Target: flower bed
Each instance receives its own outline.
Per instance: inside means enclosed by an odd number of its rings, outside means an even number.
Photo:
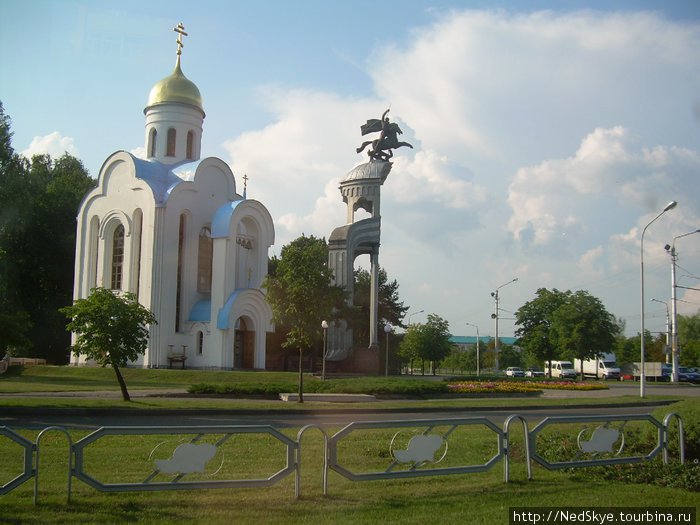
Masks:
[[[540,392],[545,389],[574,390],[579,390],[586,391],[607,389],[607,386],[600,384],[566,381],[503,381],[493,380],[491,381],[471,381],[457,382],[448,384],[448,389],[450,393],[527,393]]]

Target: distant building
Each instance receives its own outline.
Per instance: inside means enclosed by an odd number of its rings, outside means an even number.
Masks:
[[[145,109],[145,161],[125,151],[117,151],[106,159],[98,175],[97,187],[83,199],[78,213],[74,299],[87,297],[94,286],[135,293],[140,303],[155,312],[158,324],[150,327],[150,343],[145,355],[133,365],[149,367],[168,367],[174,359],[187,367],[229,369],[264,369],[266,365],[265,341],[267,332],[272,330],[270,309],[260,288],[267,273],[269,247],[274,243],[274,222],[264,204],[246,198],[246,187],[241,192],[229,166],[219,158],[200,158],[204,113],[200,91],[181,71],[182,33],[179,38],[175,70],[152,88]],[[79,365],[84,360],[73,355],[71,362]],[[175,30],[184,33],[179,25]]]
[[[475,347],[477,342],[477,336],[450,336],[449,340],[452,345],[456,346],[461,350],[466,350],[471,347]],[[514,345],[518,338],[512,337],[499,337],[500,344],[510,345]],[[479,337],[479,346],[485,347],[493,341],[493,338],[489,336],[483,336]]]

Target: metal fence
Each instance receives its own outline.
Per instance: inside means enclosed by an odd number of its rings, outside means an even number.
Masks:
[[[528,479],[532,479],[532,464],[536,463],[549,470],[651,461],[661,453],[664,464],[669,462],[671,421],[677,420],[680,463],[685,462],[683,421],[678,414],[670,413],[661,422],[649,415],[547,417],[531,429],[523,416],[517,414],[509,416],[500,427],[485,417],[449,419],[403,420],[371,422],[352,422],[331,435],[319,425],[308,425],[300,429],[295,439],[268,425],[103,427],[74,442],[66,428],[54,426],[43,429],[33,442],[7,427],[0,427],[0,450],[5,458],[12,455],[12,448],[22,457],[15,476],[6,481],[0,480],[0,495],[6,494],[34,477],[34,502],[38,500],[42,440],[53,430],[65,436],[67,444],[67,497],[70,501],[73,477],[102,492],[146,491],[256,487],[270,487],[294,472],[296,498],[301,496],[302,442],[307,432],[313,430],[321,432],[323,461],[322,475],[323,493],[328,494],[328,474],[330,470],[351,481],[365,481],[487,472],[502,462],[505,483],[510,479],[512,423],[522,424],[523,450]],[[631,421],[647,424],[657,436],[651,449],[636,427],[632,433],[626,427]],[[140,436],[140,450],[151,450],[148,455],[125,448],[123,436]],[[245,457],[253,439],[256,449],[263,447],[266,453],[246,464]],[[104,459],[107,450],[114,467],[105,472],[97,467]],[[237,461],[226,461],[235,454]]]

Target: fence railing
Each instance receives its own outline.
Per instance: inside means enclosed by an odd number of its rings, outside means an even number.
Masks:
[[[17,473],[7,481],[0,480],[0,495],[6,494],[34,477],[34,502],[38,500],[42,441],[48,432],[57,431],[67,438],[67,499],[71,497],[73,477],[99,491],[108,492],[267,487],[294,473],[296,498],[301,496],[302,442],[308,430],[319,430],[323,439],[322,493],[328,494],[328,474],[331,470],[350,481],[365,481],[487,472],[503,461],[505,483],[510,481],[512,422],[522,423],[523,447],[528,479],[532,479],[532,462],[550,470],[651,461],[661,453],[663,462],[669,463],[670,424],[674,418],[678,424],[679,461],[685,462],[683,421],[678,414],[670,413],[661,422],[650,415],[557,416],[545,418],[531,429],[523,415],[510,415],[500,427],[486,417],[441,419],[352,422],[331,435],[320,425],[308,425],[300,429],[295,439],[268,425],[102,427],[74,442],[66,428],[55,426],[44,428],[33,442],[7,427],[0,427],[0,451],[7,457],[7,448],[15,447],[23,456]],[[629,422],[649,423],[656,432],[656,442],[651,447],[644,439],[635,444],[625,428]],[[136,453],[123,443],[122,436],[139,436],[140,450],[150,450],[148,456],[129,457]],[[253,444],[266,453],[250,456],[251,465],[243,465],[247,448]],[[108,452],[114,465],[106,472],[99,468]],[[373,453],[358,453],[357,447],[372,448]],[[232,453],[238,461],[226,461]],[[639,436],[638,428],[632,435]]]

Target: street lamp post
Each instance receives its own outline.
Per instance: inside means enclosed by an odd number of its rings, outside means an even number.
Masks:
[[[495,331],[494,362],[494,367],[496,373],[499,369],[498,359],[499,347],[499,334],[498,330],[499,322],[499,296],[498,291],[502,288],[514,282],[518,281],[517,277],[510,281],[498,287],[491,294],[495,301],[495,307],[494,312],[491,317],[495,320]]]
[[[321,324],[323,331],[323,349],[322,372],[322,380],[325,380],[326,370],[327,343],[327,338],[328,322],[324,319]]]
[[[466,325],[475,327],[476,329],[477,334],[476,351],[476,368],[477,376],[480,376],[480,343],[479,328],[477,325],[467,322]]]
[[[651,302],[657,302],[663,304],[666,308],[666,351],[664,352],[666,355],[666,363],[668,364],[670,358],[669,354],[669,350],[671,347],[671,331],[670,316],[668,306],[666,302],[653,298],[652,297]]]
[[[419,314],[424,312],[424,310],[420,310],[409,314],[408,316],[408,320],[407,324],[410,325],[410,321],[412,316],[415,315]]]
[[[676,280],[676,269],[677,253],[675,247],[675,241],[680,238],[700,232],[700,228],[693,231],[674,237],[671,246],[665,244],[665,249],[671,256],[672,263],[671,274],[672,287],[671,292],[672,292],[671,327],[671,351],[672,373],[672,382],[678,382],[679,350],[678,346],[677,325],[677,300],[676,291],[677,287]]]
[[[385,363],[385,377],[388,377],[389,352],[389,335],[392,331],[392,327],[390,323],[387,322],[384,327],[384,330],[386,334],[386,340]]]
[[[645,397],[645,310],[644,287],[644,273],[643,250],[644,236],[648,227],[666,212],[676,207],[678,202],[672,200],[666,207],[651,220],[644,228],[641,235],[640,244],[640,272],[641,312],[640,352],[640,363],[641,367],[640,376],[640,397]]]
[[[411,317],[414,315],[425,312],[423,311],[425,310],[421,310],[411,313],[407,316],[408,319],[407,326],[410,326],[411,322]],[[410,359],[409,362],[410,374],[413,375],[413,369],[412,367],[413,359]]]

